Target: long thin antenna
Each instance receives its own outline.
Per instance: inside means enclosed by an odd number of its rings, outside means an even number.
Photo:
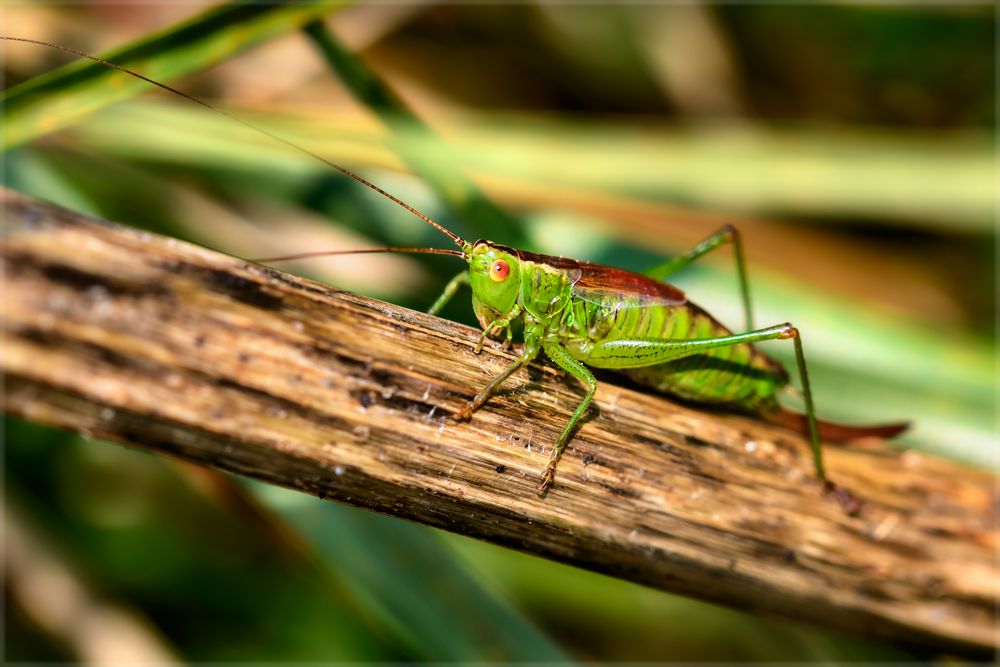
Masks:
[[[344,167],[338,165],[308,149],[197,98],[117,64],[72,48],[34,39],[0,35],[0,39],[33,44],[55,49],[93,61],[151,84],[226,117],[270,138],[313,158],[351,178],[361,184],[373,190],[406,210],[449,237],[461,248],[467,245],[463,239],[412,206]]]
[[[356,254],[383,253],[408,253],[427,254],[446,255],[464,258],[465,254],[460,251],[445,249],[421,247],[376,247],[370,248],[329,251],[316,251],[276,257],[258,258],[249,261],[260,263],[277,262],[297,260],[317,257]]]

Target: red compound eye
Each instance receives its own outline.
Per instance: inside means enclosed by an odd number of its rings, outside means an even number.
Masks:
[[[495,281],[499,282],[505,280],[508,276],[510,272],[510,268],[507,262],[503,260],[496,260],[490,268],[490,277]]]

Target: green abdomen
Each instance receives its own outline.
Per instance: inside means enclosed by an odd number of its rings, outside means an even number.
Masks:
[[[661,392],[692,401],[720,404],[755,412],[774,406],[776,392],[788,382],[788,375],[779,364],[750,344],[739,344],[715,349],[673,361],[646,367],[618,370],[637,382]],[[587,350],[590,344],[606,340],[649,338],[682,340],[710,338],[731,335],[731,331],[694,304],[675,306],[652,305],[643,306],[632,301],[627,308],[619,301],[601,299],[597,302],[574,300],[573,334],[580,337],[575,343],[571,337],[563,343],[574,356],[584,363],[596,367],[602,365],[588,360]]]

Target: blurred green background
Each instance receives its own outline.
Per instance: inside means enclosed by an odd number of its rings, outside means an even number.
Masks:
[[[978,465],[995,466],[995,10],[992,4],[899,6],[827,5],[442,5],[430,3],[243,7],[97,2],[4,5],[4,31],[97,53],[135,42],[122,61],[361,173],[467,238],[480,237],[637,270],[682,251],[727,222],[744,232],[758,323],[793,321],[803,333],[821,416],[848,421],[916,420],[900,444]],[[5,422],[6,660],[143,661],[911,661],[936,657],[694,602],[385,517],[240,480],[80,436],[9,420]],[[4,185],[69,207],[247,257],[380,244],[448,246],[445,239],[396,207],[321,164],[208,111],[94,66],[36,79],[71,58],[37,46],[5,43]],[[289,267],[339,287],[424,310],[458,268],[446,258],[361,256]],[[689,269],[676,281],[697,302],[734,327],[741,321],[733,261],[725,250]],[[444,315],[473,324],[467,298],[458,298]],[[334,38],[301,26],[323,14]],[[787,361],[780,343],[767,349]]]

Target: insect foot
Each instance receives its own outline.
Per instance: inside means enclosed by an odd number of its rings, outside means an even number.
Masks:
[[[473,411],[473,404],[468,402],[462,409],[455,413],[454,418],[457,421],[467,421],[471,420]]]
[[[824,493],[831,495],[836,499],[848,516],[855,517],[860,515],[864,506],[863,501],[843,487],[836,484],[828,480],[824,481]]]
[[[545,468],[545,473],[542,477],[542,483],[538,485],[538,495],[543,496],[547,493],[555,480],[556,476],[556,464],[560,461],[554,457]]]
[[[474,354],[480,354],[482,350],[487,339],[487,336],[489,332],[489,328],[482,333],[482,334],[473,350]]]
[[[555,470],[556,467],[555,462],[550,462],[546,469],[538,489],[538,495],[542,496],[546,495],[554,480]]]

